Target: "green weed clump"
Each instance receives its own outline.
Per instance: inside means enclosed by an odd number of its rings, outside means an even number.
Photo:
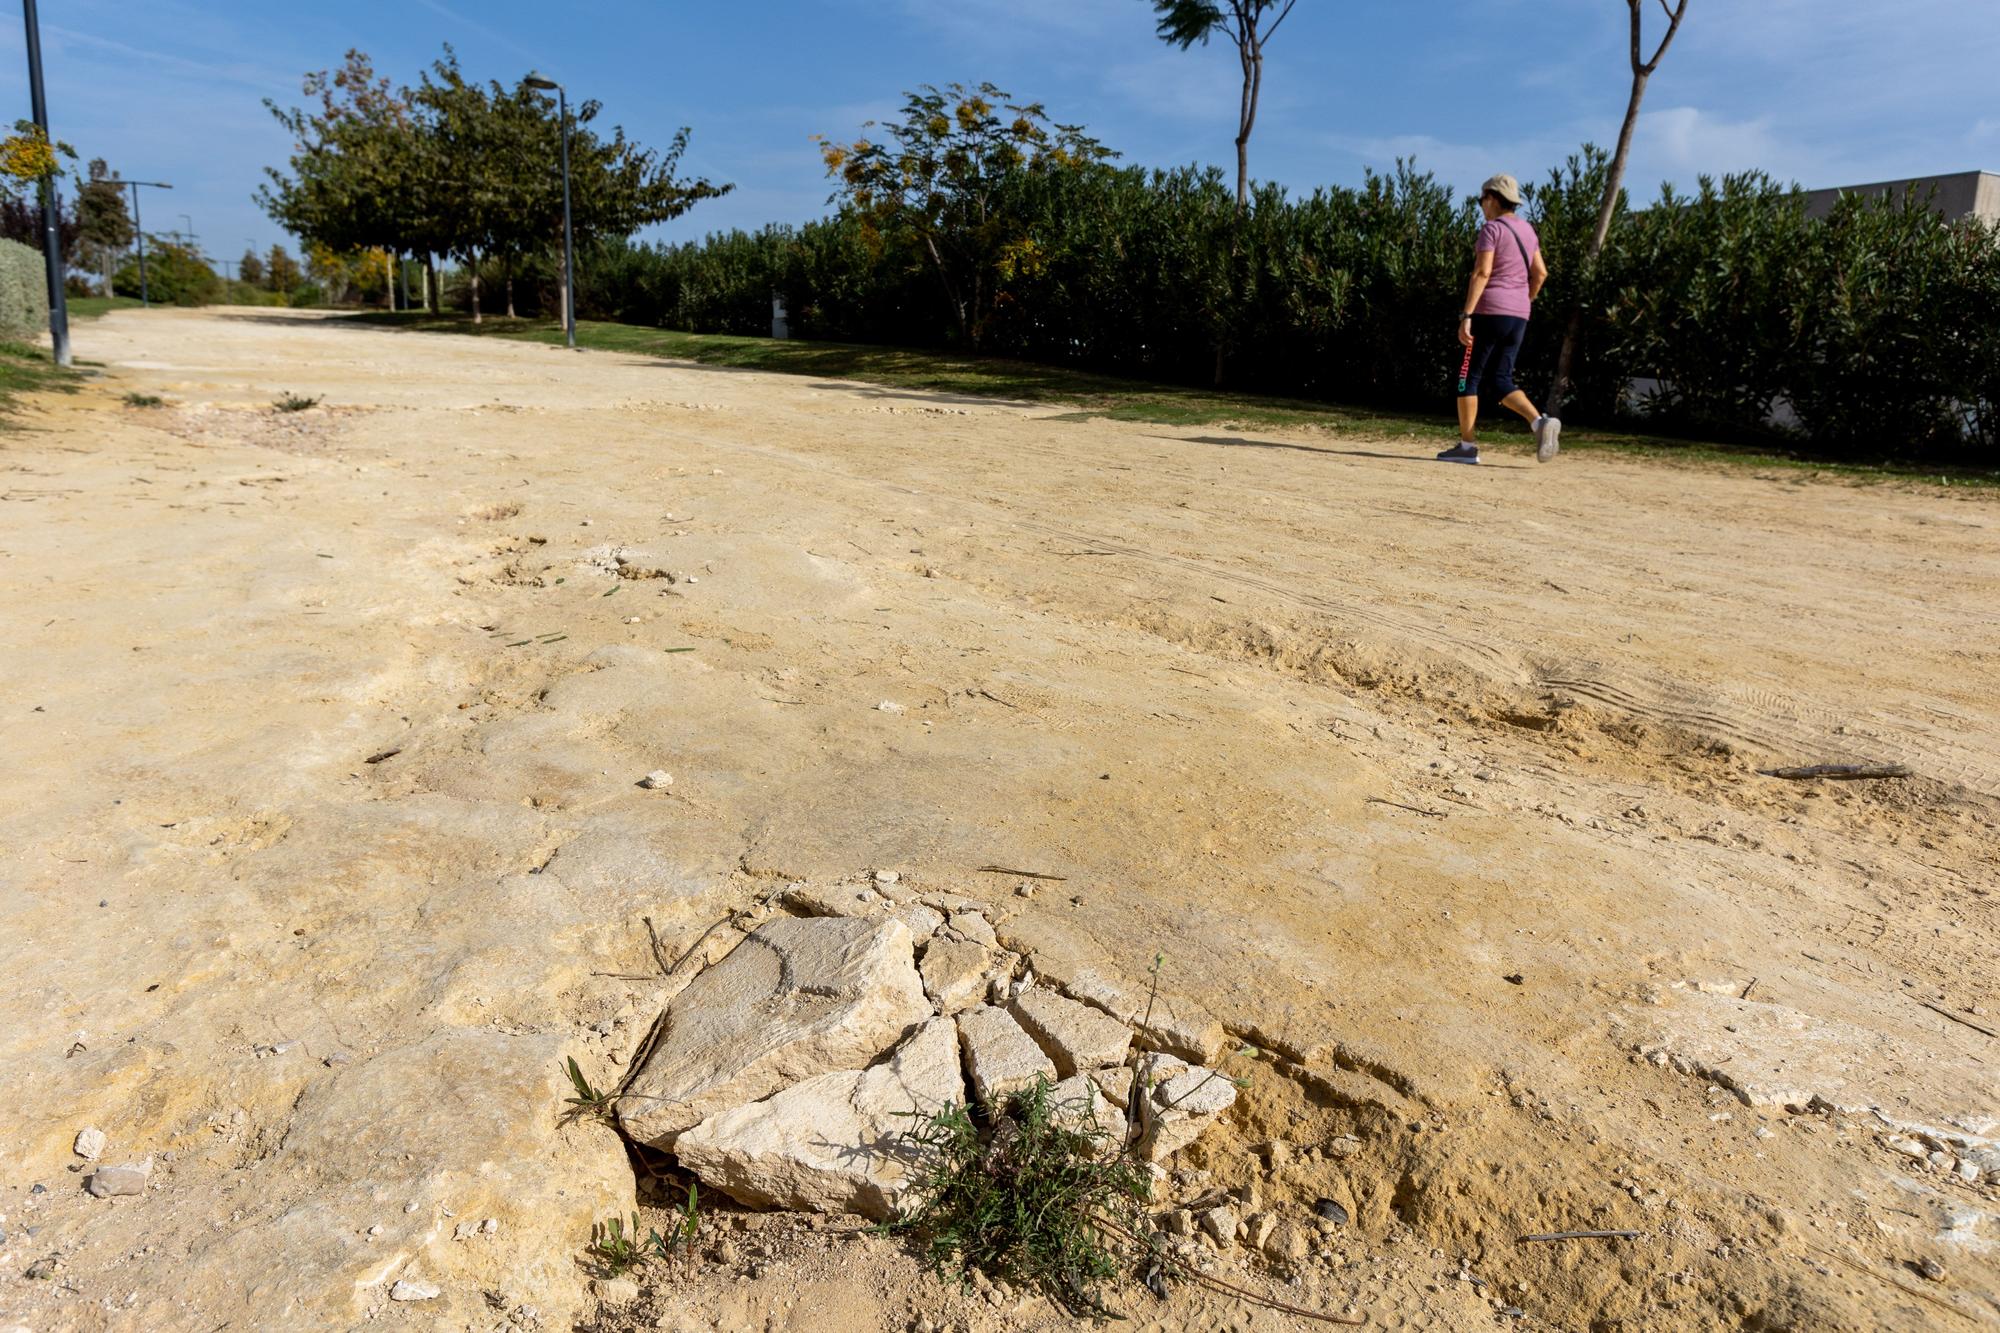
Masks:
[[[1152,1254],[1151,1229],[1145,1207],[1151,1195],[1150,1175],[1111,1134],[1093,1126],[1086,1104],[1052,1101],[1050,1082],[1042,1078],[1015,1097],[992,1123],[982,1127],[967,1109],[951,1104],[932,1114],[911,1113],[919,1123],[902,1137],[916,1161],[904,1208],[884,1228],[914,1238],[933,1271],[967,1280],[973,1272],[1037,1291],[1072,1315],[1101,1320],[1114,1317],[1105,1302],[1108,1284],[1123,1275],[1136,1275]]]
[[[665,1233],[651,1228],[642,1235],[638,1213],[631,1214],[629,1222],[616,1216],[594,1225],[589,1252],[608,1276],[617,1277],[651,1262],[669,1262],[678,1254],[692,1252],[700,1233],[699,1195],[697,1183],[690,1182],[685,1202],[673,1215],[673,1221]]]
[[[165,401],[163,397],[159,395],[136,392],[129,392],[122,398],[126,406],[136,408],[156,408],[164,405]]]
[[[293,413],[307,410],[320,404],[323,398],[305,396],[288,392],[273,401],[273,406],[279,413]]]

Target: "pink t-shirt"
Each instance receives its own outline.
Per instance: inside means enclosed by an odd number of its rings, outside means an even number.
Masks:
[[[1493,252],[1494,258],[1491,277],[1474,312],[1480,314],[1529,318],[1532,306],[1529,290],[1529,265],[1522,252],[1530,259],[1539,251],[1540,243],[1533,227],[1516,216],[1504,215],[1482,225],[1475,246],[1475,253]]]

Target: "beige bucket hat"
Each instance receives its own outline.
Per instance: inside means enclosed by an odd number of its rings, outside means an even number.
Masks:
[[[1481,195],[1490,192],[1507,202],[1517,206],[1522,203],[1522,193],[1516,178],[1506,173],[1501,173],[1488,178],[1481,187]]]

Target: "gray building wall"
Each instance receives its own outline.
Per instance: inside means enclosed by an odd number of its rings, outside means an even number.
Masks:
[[[1838,198],[1844,194],[1901,196],[1913,186],[1920,196],[1934,187],[1933,205],[1944,218],[1951,220],[1972,216],[1992,224],[2000,224],[2000,174],[1978,171],[1811,191],[1807,192],[1807,214],[1817,219],[1830,212]]]

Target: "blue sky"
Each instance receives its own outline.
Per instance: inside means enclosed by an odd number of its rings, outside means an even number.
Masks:
[[[302,71],[334,65],[350,45],[369,51],[382,71],[407,80],[449,40],[472,75],[509,79],[535,65],[605,103],[605,118],[656,144],[685,123],[695,130],[686,167],[738,188],[661,231],[669,237],[818,216],[828,194],[810,136],[850,136],[919,83],[987,80],[1089,128],[1132,163],[1231,162],[1237,70],[1226,45],[1180,53],[1155,40],[1147,0],[789,0],[696,4],[689,0],[600,0],[567,6],[521,0],[202,0],[41,0],[51,114],[57,134],[126,175],[174,182],[175,192],[146,198],[148,230],[177,229],[185,212],[206,249],[223,258],[282,238],[250,198],[265,164],[283,162],[289,144],[259,102],[297,103]],[[1252,174],[1297,188],[1351,182],[1403,155],[1463,188],[1497,169],[1537,178],[1585,139],[1612,140],[1626,94],[1625,5],[1611,0],[1302,0],[1269,51],[1264,107],[1252,146]],[[1692,0],[1689,21],[1649,92],[1630,184],[1648,198],[1661,182],[1757,166],[1812,187],[2000,165],[2000,104],[1990,94],[2000,55],[2000,5],[1984,0]],[[9,122],[29,109],[19,21],[0,18],[0,108]]]

